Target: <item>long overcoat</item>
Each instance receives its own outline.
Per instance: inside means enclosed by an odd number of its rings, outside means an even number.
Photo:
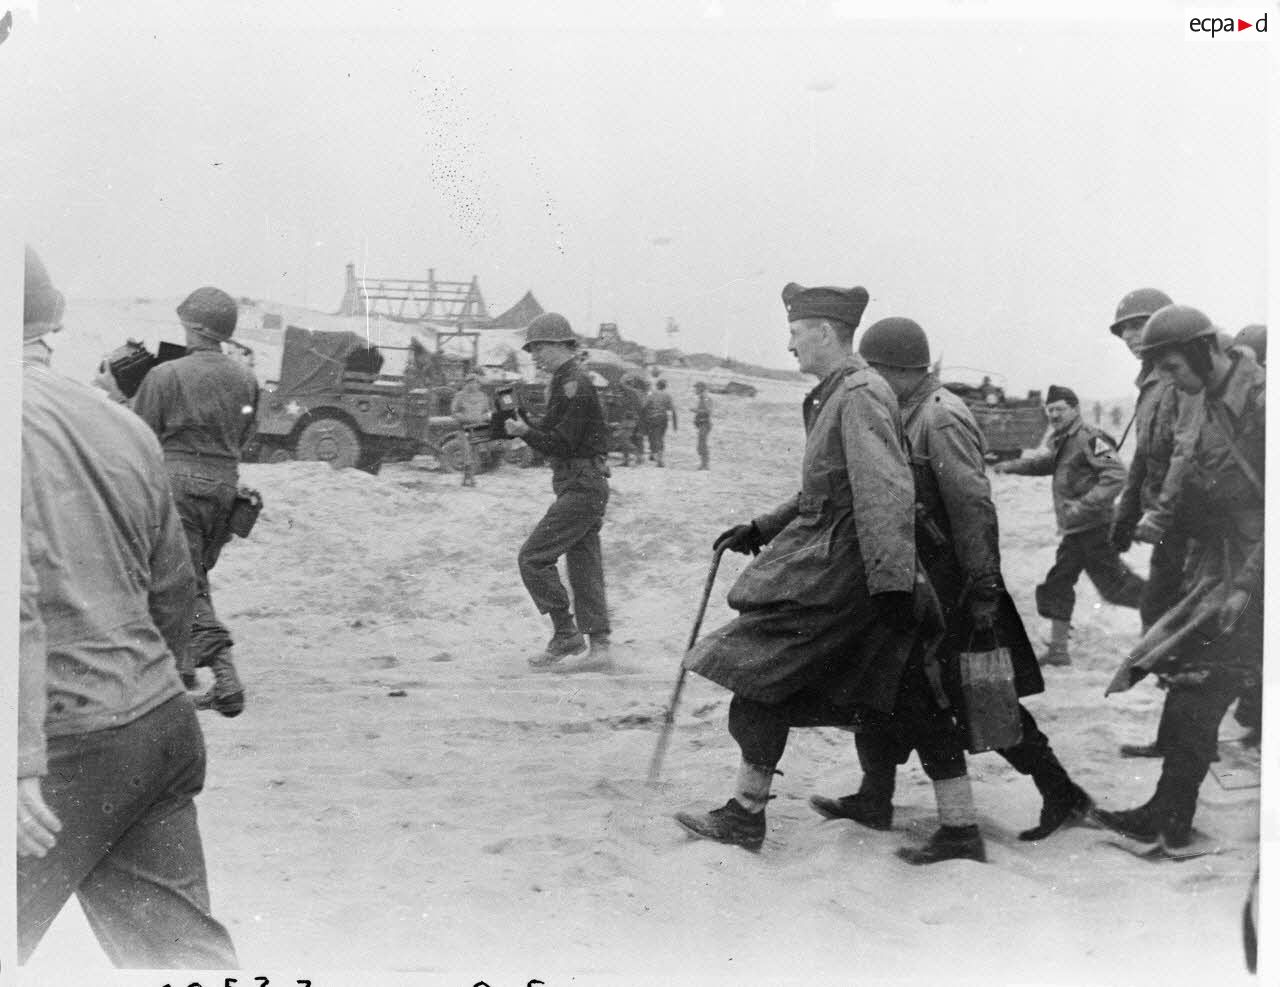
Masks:
[[[803,408],[806,436],[800,492],[774,510],[754,520],[768,546],[744,570],[727,597],[740,616],[704,637],[687,655],[684,666],[746,698],[775,704],[822,678],[829,699],[842,706],[865,706],[891,713],[904,663],[919,631],[896,632],[876,621],[871,596],[889,591],[919,592],[914,534],[913,479],[903,444],[897,399],[887,384],[853,353],[845,364],[830,374],[806,397]]]
[[[1015,603],[1004,588],[1001,570],[997,516],[985,467],[985,441],[966,403],[943,386],[932,373],[901,403],[904,425],[916,483],[916,500],[922,518],[917,538],[921,559],[945,613],[947,632],[938,654],[949,691],[958,691],[957,655],[970,647],[979,648],[989,645],[974,635],[967,602],[968,591],[977,584],[999,586],[998,609],[994,629],[997,642],[1010,650],[1018,696],[1034,695],[1045,690],[1042,674]]]

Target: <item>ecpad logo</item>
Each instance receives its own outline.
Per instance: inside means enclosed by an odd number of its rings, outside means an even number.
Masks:
[[[1223,16],[1224,11],[1220,10],[1192,12],[1188,22],[1189,33],[1208,35],[1211,39],[1219,34],[1265,34],[1268,29],[1268,15],[1265,11],[1251,21],[1237,16]]]

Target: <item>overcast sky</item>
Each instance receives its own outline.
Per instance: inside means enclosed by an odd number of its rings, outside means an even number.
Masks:
[[[1268,36],[1189,36],[1182,4],[1133,4],[1126,19],[1094,14],[1033,20],[836,16],[830,4],[666,0],[631,15],[597,12],[598,5],[461,5],[294,4],[53,3],[15,7],[17,22],[0,55],[14,136],[0,151],[27,207],[27,234],[66,293],[83,297],[180,296],[202,283],[218,284],[234,294],[335,310],[348,260],[369,276],[478,279],[493,315],[529,290],[585,333],[613,320],[627,337],[665,346],[668,316],[682,327],[674,345],[791,367],[779,291],[784,283],[866,285],[872,297],[863,325],[890,314],[916,317],[948,363],[999,372],[1016,391],[1061,382],[1098,398],[1128,394],[1136,366],[1106,330],[1119,297],[1150,284],[1201,308],[1230,332],[1267,316],[1268,77],[1280,39],[1280,11]],[[956,2],[931,5],[952,13],[999,6]],[[893,11],[926,13],[928,5],[898,4]]]

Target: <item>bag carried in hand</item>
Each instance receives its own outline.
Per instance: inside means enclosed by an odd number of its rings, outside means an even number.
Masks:
[[[238,489],[229,517],[229,526],[232,533],[242,538],[247,538],[251,532],[264,505],[259,491],[243,486]]]
[[[1021,718],[1010,649],[996,644],[993,638],[990,650],[965,650],[958,655],[959,676],[968,735],[968,750],[973,753],[1007,748],[1019,742],[1022,734]]]

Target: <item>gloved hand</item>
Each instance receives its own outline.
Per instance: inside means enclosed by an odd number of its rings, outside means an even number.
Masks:
[[[1117,519],[1113,520],[1109,533],[1109,541],[1112,547],[1120,554],[1127,552],[1131,547],[1134,539],[1135,529],[1135,523],[1129,520]]]
[[[713,544],[713,550],[718,551],[723,548],[743,554],[758,555],[764,542],[756,523],[752,522],[747,524],[741,524],[728,529],[716,538]]]
[[[906,591],[890,591],[871,596],[871,602],[875,610],[876,619],[894,629],[905,630],[913,628],[916,624],[913,593]]]
[[[1163,539],[1165,532],[1161,526],[1153,522],[1149,515],[1144,515],[1136,525],[1133,536],[1135,541],[1156,545]]]

